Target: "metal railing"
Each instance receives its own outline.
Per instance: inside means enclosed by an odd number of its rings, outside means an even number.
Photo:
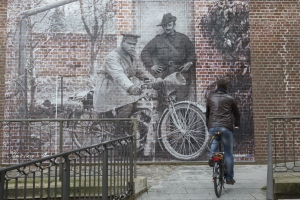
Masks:
[[[13,199],[61,199],[65,200],[70,199],[99,199],[103,200],[112,199],[122,199],[132,194],[133,190],[134,146],[134,135],[125,137],[70,151],[52,156],[50,156],[9,167],[0,169],[0,200]]]
[[[267,199],[274,199],[273,172],[300,172],[300,116],[285,116],[283,117],[268,117],[267,120],[268,146],[268,159],[267,182]]]
[[[92,118],[91,113],[79,113],[77,117],[76,112],[72,119],[25,119],[21,120],[17,119],[12,119],[0,120],[0,130],[3,137],[2,137],[0,153],[0,163],[2,166],[21,163],[67,151],[91,145],[134,134],[136,119],[119,119],[115,118],[111,119],[99,118]]]

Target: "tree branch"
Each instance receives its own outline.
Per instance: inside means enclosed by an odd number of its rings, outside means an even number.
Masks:
[[[92,36],[92,34],[89,28],[84,15],[83,6],[82,0],[79,0],[80,4],[81,18],[84,25],[84,27],[87,33],[91,38]]]

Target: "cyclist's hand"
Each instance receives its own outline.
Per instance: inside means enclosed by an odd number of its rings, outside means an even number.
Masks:
[[[151,68],[154,72],[158,74],[162,72],[163,70],[163,66],[157,65],[153,65]]]
[[[185,72],[189,70],[193,64],[193,62],[189,62],[187,63],[178,69],[182,70],[179,72]]]
[[[158,77],[155,81],[155,82],[152,83],[152,88],[156,90],[160,89],[163,85],[164,81],[162,78]]]
[[[127,92],[131,95],[140,95],[142,92],[143,91],[139,88],[133,85],[133,86],[130,87]]]

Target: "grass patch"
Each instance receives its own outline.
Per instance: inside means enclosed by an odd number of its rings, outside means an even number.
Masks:
[[[261,190],[266,191],[267,190],[267,186],[263,186],[261,189]]]

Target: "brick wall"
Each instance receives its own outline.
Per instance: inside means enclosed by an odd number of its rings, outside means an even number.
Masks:
[[[1,72],[0,81],[0,118],[3,118],[4,111],[3,113],[4,105],[4,92],[5,86],[4,84],[5,80],[4,76],[5,72],[6,58],[6,28],[7,8],[7,0],[0,0],[0,68]]]
[[[5,90],[5,80],[4,73],[5,75],[6,55],[6,28],[7,8],[7,0],[0,0],[0,119],[3,119],[4,111],[4,106],[5,100],[4,96]],[[0,144],[4,143],[3,142],[3,138],[2,129],[0,132]],[[0,148],[0,163],[2,163],[2,148]]]
[[[287,115],[299,115],[300,108],[299,91],[300,93],[299,58],[298,53],[300,37],[299,34],[299,18],[300,4],[298,0],[267,1],[263,0],[253,0],[249,1],[250,9],[251,49],[251,77],[249,71],[246,79],[252,79],[252,91],[254,123],[255,157],[256,161],[266,161],[267,152],[266,117],[270,116]],[[203,96],[207,88],[214,80],[216,76],[228,73],[235,75],[241,73],[240,69],[230,67],[230,63],[223,62],[221,55],[220,50],[213,48],[211,44],[203,37],[201,31],[197,25],[197,18],[207,11],[208,1],[194,1],[193,8],[194,8],[195,30],[195,41],[198,58],[197,69],[197,99],[199,103],[204,103]],[[4,79],[6,59],[6,34],[5,25],[7,0],[0,0],[0,66],[2,70],[0,78],[0,114],[3,119],[4,111]],[[118,1],[117,24],[117,30],[130,31],[132,30],[127,28],[134,24],[135,6],[135,1],[128,0]],[[46,69],[44,72],[48,73]]]
[[[300,29],[299,22],[300,2],[296,0],[268,1],[255,0],[250,0],[250,6],[251,10],[250,15],[251,41],[252,74],[253,88],[253,102],[255,142],[255,157],[257,161],[266,161],[267,155],[267,148],[266,117],[270,116],[299,115],[300,111],[300,101],[299,97],[300,87],[300,80],[299,53],[300,37],[299,33]]]

